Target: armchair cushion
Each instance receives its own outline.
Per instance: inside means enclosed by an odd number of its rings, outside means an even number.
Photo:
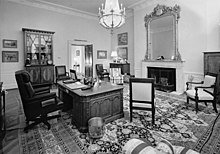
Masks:
[[[35,94],[35,92],[30,82],[26,83],[25,82],[25,86],[27,90],[29,97],[33,97]]]
[[[213,96],[210,94],[204,91],[202,90],[204,89],[198,89],[198,94],[199,100],[213,100]],[[196,91],[193,89],[189,90],[187,90],[186,93],[188,97],[195,99],[195,95]]]
[[[209,75],[205,75],[204,82],[203,86],[208,87],[209,87],[215,84],[216,79],[217,78]]]

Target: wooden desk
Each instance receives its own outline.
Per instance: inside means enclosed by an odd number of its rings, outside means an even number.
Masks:
[[[112,121],[123,117],[124,116],[123,111],[123,86],[117,85],[113,85],[109,82],[102,82],[98,87],[86,90],[76,89],[78,90],[72,90],[67,87],[64,83],[60,82],[58,82],[58,89],[59,97],[64,103],[64,110],[71,109],[72,109],[72,124],[76,125],[76,126],[80,132],[88,132],[88,120],[93,117],[101,117],[105,120],[105,124]]]

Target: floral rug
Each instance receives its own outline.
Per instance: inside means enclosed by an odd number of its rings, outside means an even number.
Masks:
[[[151,112],[135,111],[133,115],[133,122],[129,122],[128,118],[129,94],[128,87],[125,85],[124,94],[124,108],[125,118],[119,119],[107,124],[104,126],[105,132],[102,138],[94,140],[89,138],[88,133],[80,133],[75,126],[71,124],[71,114],[67,113],[62,113],[62,117],[57,121],[49,122],[53,123],[51,130],[48,131],[43,124],[37,126],[36,129],[30,130],[28,134],[21,132],[20,139],[20,152],[25,153],[90,153],[98,154],[105,153],[122,153],[122,148],[127,141],[132,138],[141,138],[149,140],[155,146],[160,140],[165,139],[170,141],[173,145],[180,146],[185,146],[194,149],[198,140],[200,139],[209,127],[209,126],[216,116],[210,103],[207,108],[203,103],[199,105],[200,110],[197,115],[194,109],[195,103],[191,101],[187,108],[185,95],[175,95],[175,94],[156,91],[156,95],[155,102],[156,106],[155,125],[151,125]]]

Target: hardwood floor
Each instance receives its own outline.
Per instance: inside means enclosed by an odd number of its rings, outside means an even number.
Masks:
[[[6,133],[4,138],[2,139],[1,137],[1,146],[0,153],[5,154],[10,154],[19,153],[19,140],[18,136],[20,129],[24,129],[21,127],[23,126],[20,122],[20,118],[22,119],[23,117],[23,113],[22,109],[19,108],[19,93],[18,89],[14,89],[12,90],[7,90],[8,94],[6,94],[6,103],[5,101],[6,109],[5,113],[6,127]]]

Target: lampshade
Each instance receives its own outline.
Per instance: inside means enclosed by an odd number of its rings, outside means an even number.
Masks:
[[[108,29],[112,29],[110,30],[113,31],[113,28],[117,28],[121,26],[125,23],[125,8],[122,7],[122,3],[120,8],[119,5],[118,0],[107,0],[105,1],[105,5],[104,7],[102,3],[102,8],[99,8],[99,21],[102,26]]]
[[[117,57],[118,56],[117,51],[112,51],[111,53],[111,57]]]

